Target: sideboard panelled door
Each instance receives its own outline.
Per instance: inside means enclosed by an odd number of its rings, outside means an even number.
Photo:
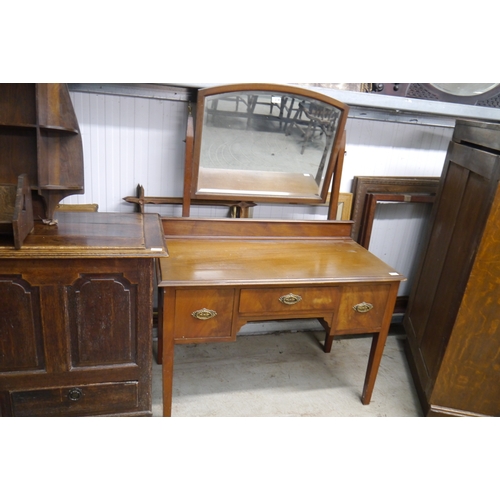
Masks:
[[[22,371],[29,370],[43,370],[45,366],[40,311],[40,296],[38,287],[32,286],[18,275],[0,275],[0,372]]]
[[[126,363],[137,363],[137,321],[135,314],[137,307],[137,285],[133,285],[125,277],[114,275],[91,275],[84,275],[68,288],[68,294],[71,353],[71,366],[76,367]]]

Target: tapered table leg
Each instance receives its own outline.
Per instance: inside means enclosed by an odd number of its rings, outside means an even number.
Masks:
[[[163,390],[163,417],[171,417],[172,401],[173,375],[174,361],[174,313],[174,307],[168,308],[169,299],[173,305],[175,295],[175,291],[171,289],[162,288],[159,297],[162,306],[158,305],[161,312],[159,315],[159,337],[162,336],[162,368]]]
[[[368,405],[370,403],[375,383],[389,330],[397,296],[399,285],[399,283],[393,283],[386,304],[386,308],[380,332],[374,334],[371,347],[367,369],[362,395],[361,400],[364,405]]]

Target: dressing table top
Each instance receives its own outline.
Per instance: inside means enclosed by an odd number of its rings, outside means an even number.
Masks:
[[[402,281],[406,278],[344,234],[351,225],[332,221],[321,223],[316,222],[239,220],[235,221],[163,219],[169,257],[159,259],[159,287],[231,285],[244,285],[267,284],[271,285],[294,284],[325,284],[351,282],[387,282]],[[305,228],[311,231],[305,236],[279,236],[282,227],[291,226],[295,228],[295,234],[302,235]],[[242,233],[231,236],[231,230],[240,231],[243,225]],[[259,236],[259,228],[270,236]],[[341,236],[334,236],[337,231]]]

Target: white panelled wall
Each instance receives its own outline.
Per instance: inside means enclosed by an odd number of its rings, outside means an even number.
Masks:
[[[126,196],[135,196],[138,183],[143,185],[147,196],[182,196],[187,105],[185,102],[77,92],[71,92],[71,96],[82,135],[84,156],[85,194],[65,198],[64,203],[97,203],[101,212],[133,212],[135,206],[122,200]]]
[[[70,92],[82,135],[84,156],[85,194],[68,197],[62,203],[98,203],[100,212],[133,212],[135,206],[122,200],[127,196],[135,196],[138,183],[144,186],[146,196],[182,197],[187,103],[182,101],[109,95],[80,92]],[[353,176],[440,176],[448,144],[453,132],[451,128],[352,118],[348,118],[346,130],[347,145],[340,191],[351,192]],[[429,211],[428,205],[411,204],[378,205],[370,247],[372,252],[410,278],[409,282],[401,284],[400,296],[408,293],[419,244]],[[253,217],[326,219],[326,209],[297,206],[262,205],[254,208]],[[227,209],[218,207],[193,207],[190,215],[196,217],[227,217]],[[148,205],[145,210],[167,216],[180,216],[180,206]]]
[[[453,129],[449,128],[361,119],[348,119],[346,128],[347,152],[345,159],[343,175],[340,190],[344,192],[350,192],[353,176],[440,176],[449,142],[452,136]]]

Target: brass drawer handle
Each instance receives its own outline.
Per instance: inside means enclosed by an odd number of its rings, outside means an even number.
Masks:
[[[354,310],[359,313],[366,313],[373,309],[374,306],[372,304],[364,302],[363,302],[353,306],[353,308]]]
[[[293,305],[301,301],[302,297],[298,295],[292,294],[294,293],[290,293],[286,295],[279,298],[279,301],[286,305]]]
[[[213,318],[218,315],[216,311],[204,308],[193,312],[192,315],[195,318],[201,320],[208,320]]]
[[[83,395],[83,391],[79,388],[73,388],[68,391],[68,395],[67,396],[69,400],[73,401],[77,401],[81,399]]]

